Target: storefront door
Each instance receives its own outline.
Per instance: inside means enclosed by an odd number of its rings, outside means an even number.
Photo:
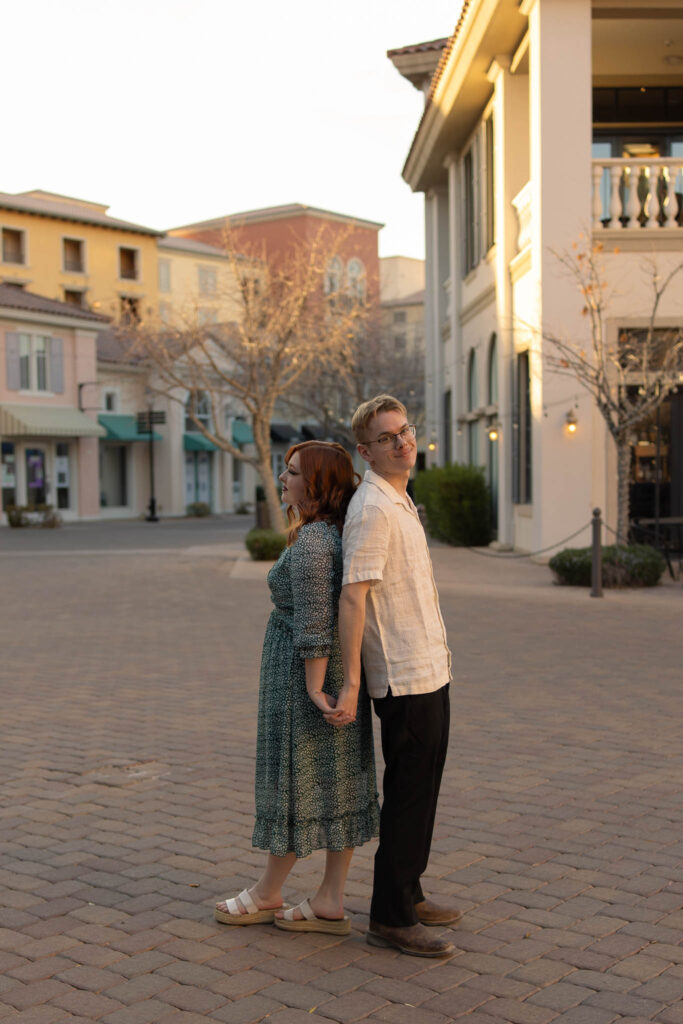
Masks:
[[[198,452],[185,452],[185,497],[186,505],[201,502],[211,506],[212,496],[212,468],[210,452],[202,451]]]
[[[27,448],[25,452],[26,466],[26,481],[27,505],[31,507],[47,503],[46,470],[46,454],[44,449],[38,448]]]

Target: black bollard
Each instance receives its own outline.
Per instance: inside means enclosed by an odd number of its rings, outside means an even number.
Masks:
[[[590,597],[602,597],[602,556],[601,533],[602,526],[601,513],[601,509],[597,508],[593,510],[592,527],[592,543],[591,592]]]

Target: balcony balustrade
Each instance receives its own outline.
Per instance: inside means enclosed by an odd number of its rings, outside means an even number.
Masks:
[[[636,158],[597,158],[592,160],[592,209],[593,227],[596,232],[604,228],[623,229],[636,229],[675,230],[683,228],[683,158]]]

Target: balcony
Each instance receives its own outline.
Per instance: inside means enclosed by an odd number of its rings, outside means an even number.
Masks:
[[[664,232],[679,231],[683,228],[683,158],[657,158],[597,158],[592,160],[592,220],[595,233],[605,228],[630,230],[651,229]]]

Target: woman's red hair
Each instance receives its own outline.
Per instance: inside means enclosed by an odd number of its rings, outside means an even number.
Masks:
[[[306,498],[298,507],[298,512],[290,505],[286,511],[290,526],[288,536],[288,545],[295,543],[300,527],[308,523],[321,520],[334,524],[341,535],[348,505],[361,479],[354,470],[350,455],[340,444],[313,440],[291,446],[284,458],[287,465],[295,452],[299,454],[299,468],[305,484]]]

